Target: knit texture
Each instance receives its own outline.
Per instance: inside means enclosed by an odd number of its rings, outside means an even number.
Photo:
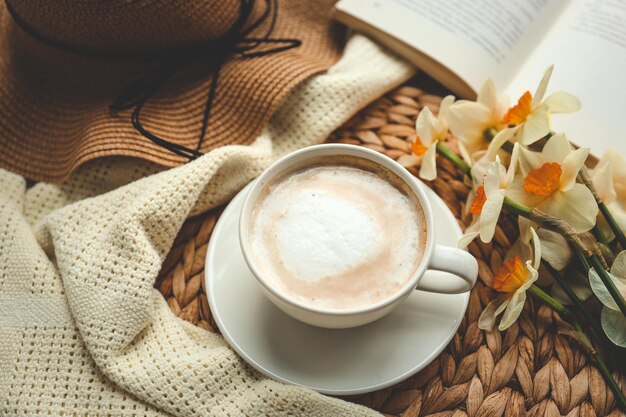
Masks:
[[[173,168],[189,160],[164,148],[140,134],[131,121],[134,105],[127,109],[111,108],[125,91],[125,103],[141,102],[140,97],[149,95],[138,119],[149,132],[185,147],[205,153],[224,145],[248,145],[257,138],[284,97],[301,82],[330,68],[340,57],[344,47],[345,29],[332,20],[330,14],[335,0],[244,1],[232,0],[110,0],[106,1],[48,0],[13,0],[0,3],[0,148],[0,167],[39,181],[62,182],[79,166],[90,160],[104,156],[134,156]],[[237,47],[252,48],[243,52],[247,58],[235,53],[220,66],[219,74],[212,75],[218,54],[206,42],[219,36],[239,15],[241,2],[253,7],[246,27],[271,8],[267,19],[249,34],[250,41],[237,41]],[[35,39],[22,28],[63,43],[102,50],[135,54],[167,50],[152,60],[101,59],[86,52],[74,54]],[[251,57],[255,53],[289,46],[290,42],[256,43],[252,39],[262,40],[269,30],[274,12],[278,13],[270,39],[298,39],[300,46],[268,55]],[[205,135],[201,135],[208,104],[210,108]],[[219,49],[230,50],[229,41],[221,39]],[[210,94],[213,81],[217,81],[214,99]],[[183,56],[175,56],[166,48],[173,48]],[[9,13],[8,4],[13,6],[16,18]]]
[[[414,70],[356,34],[350,39],[343,58],[325,74],[314,77],[292,91],[281,104],[263,133],[251,146],[225,146],[186,165],[166,171],[146,161],[116,157],[94,160],[80,167],[64,185],[38,184],[28,189],[24,178],[0,169],[0,391],[0,415],[210,415],[283,416],[290,415],[325,416],[342,415],[363,416],[376,414],[369,409],[319,394],[301,387],[289,386],[268,379],[246,365],[227,345],[221,336],[199,329],[175,317],[153,285],[161,264],[185,218],[224,203],[276,158],[297,148],[318,143],[356,111],[388,89],[408,78]]]

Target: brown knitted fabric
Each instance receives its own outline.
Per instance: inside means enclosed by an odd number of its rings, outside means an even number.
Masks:
[[[124,155],[143,158],[167,166],[182,164],[186,159],[156,145],[142,136],[131,126],[130,111],[112,112],[109,107],[123,89],[143,74],[155,64],[88,57],[65,52],[33,39],[17,25],[2,2],[0,9],[0,143],[0,166],[33,179],[55,182],[63,181],[80,164],[99,156]],[[333,1],[311,2],[304,0],[280,1],[277,23],[272,36],[276,38],[294,38],[303,41],[300,47],[275,54],[246,60],[234,57],[223,65],[207,131],[199,151],[206,152],[225,144],[248,144],[258,135],[279,102],[300,81],[331,66],[340,56],[343,44],[342,31],[331,22],[329,14]],[[178,0],[129,2],[118,0],[103,3],[63,0],[59,2],[11,0],[13,7],[27,23],[44,35],[60,41],[116,51],[150,50],[219,37],[238,14],[239,1],[186,1]],[[159,89],[142,110],[142,122],[147,129],[175,143],[194,149],[197,144],[211,80],[210,70],[199,64],[179,73]],[[251,19],[262,13],[264,2],[258,1]],[[257,36],[265,34],[263,26]]]

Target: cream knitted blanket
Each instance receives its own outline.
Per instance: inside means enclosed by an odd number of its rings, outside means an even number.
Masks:
[[[247,415],[296,415],[319,416],[375,414],[370,410],[299,387],[285,385],[267,379],[246,365],[227,345],[222,337],[195,327],[175,317],[153,285],[162,261],[186,217],[224,203],[277,157],[297,148],[323,141],[329,133],[360,108],[412,74],[413,70],[363,37],[352,36],[342,59],[327,73],[313,78],[294,90],[280,106],[264,133],[250,146],[225,146],[181,167],[160,172],[157,166],[131,159],[104,159],[83,166],[63,185],[39,184],[27,189],[25,179],[0,169],[0,415]]]

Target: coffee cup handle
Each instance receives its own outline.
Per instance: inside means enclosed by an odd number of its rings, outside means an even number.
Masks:
[[[451,273],[461,279],[427,280],[421,280],[416,289],[431,292],[449,294],[456,294],[469,291],[475,285],[478,274],[478,264],[475,258],[466,251],[458,248],[440,245],[435,245],[428,269]]]

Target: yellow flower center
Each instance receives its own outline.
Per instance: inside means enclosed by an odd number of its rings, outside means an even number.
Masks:
[[[420,138],[416,135],[415,141],[411,144],[411,148],[413,153],[417,156],[423,156],[426,152],[428,148],[423,144]]]
[[[517,103],[517,104],[510,108],[507,112],[503,117],[502,122],[507,125],[515,125],[523,123],[526,119],[532,112],[532,94],[527,90],[520,98]]]
[[[505,261],[498,271],[494,279],[493,286],[494,289],[499,292],[510,293],[514,292],[522,286],[522,285],[528,281],[530,274],[526,266],[518,256],[516,256]]]
[[[562,166],[558,163],[552,162],[544,163],[541,167],[531,170],[524,180],[524,189],[529,193],[542,196],[549,196],[559,189],[560,183],[560,179],[562,172]]]
[[[486,201],[486,197],[484,189],[484,186],[479,186],[476,190],[475,194],[475,198],[470,208],[470,212],[475,215],[476,215],[480,214],[484,205]]]

